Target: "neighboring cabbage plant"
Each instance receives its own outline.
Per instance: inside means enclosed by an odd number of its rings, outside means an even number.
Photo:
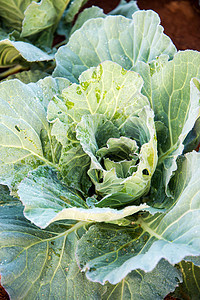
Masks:
[[[38,0],[34,1],[30,0],[25,0],[11,1],[0,0],[0,66],[5,72],[0,72],[0,78],[4,78],[11,74],[15,74],[17,71],[30,70],[29,76],[36,81],[46,76],[53,69],[52,62],[56,49],[52,48],[58,43],[59,40],[68,39],[71,30],[75,22],[74,19],[79,10],[88,0],[76,0],[72,1],[68,0]],[[46,75],[42,73],[46,71]]]
[[[199,125],[200,93],[200,52],[189,50],[176,53],[176,48],[168,37],[164,34],[157,15],[151,11],[136,11],[131,19],[121,16],[102,16],[89,19],[72,34],[68,44],[60,48],[56,55],[56,67],[53,75],[33,83],[25,84],[16,79],[0,83],[0,198],[0,268],[2,283],[13,299],[142,299],[162,299],[182,282],[189,267],[199,270],[200,242],[200,153],[193,151],[200,140],[196,129]],[[198,294],[198,288],[191,293],[186,281],[183,286],[192,296]],[[198,282],[194,273],[191,282]]]

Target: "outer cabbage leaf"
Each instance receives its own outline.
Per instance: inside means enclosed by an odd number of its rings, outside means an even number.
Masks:
[[[103,222],[103,221],[110,222],[118,220],[142,210],[148,210],[149,206],[145,204],[141,204],[140,206],[129,206],[121,210],[117,210],[108,208],[89,208],[83,198],[76,192],[69,188],[58,179],[55,172],[47,167],[42,166],[31,172],[28,175],[19,185],[18,192],[21,200],[25,206],[24,213],[27,219],[31,220],[35,224],[43,228],[47,227],[51,223],[58,220],[70,219],[77,220]]]
[[[48,109],[48,120],[53,123],[53,127],[52,132],[63,145],[64,153],[62,161],[66,174],[65,179],[67,184],[72,185],[79,180],[72,181],[67,175],[68,169],[70,177],[73,169],[78,178],[80,178],[80,170],[76,168],[77,164],[81,166],[84,152],[89,154],[89,152],[84,150],[83,144],[88,144],[89,140],[80,141],[84,151],[73,151],[74,147],[78,145],[82,135],[80,125],[75,129],[75,127],[84,115],[94,115],[99,114],[104,115],[107,120],[106,124],[113,123],[112,128],[117,128],[112,130],[104,126],[104,131],[108,131],[106,138],[117,137],[113,132],[121,128],[118,134],[123,135],[136,140],[142,147],[140,160],[144,160],[138,169],[143,181],[142,171],[147,167],[150,177],[156,168],[157,156],[155,132],[153,121],[153,116],[150,108],[143,111],[144,106],[149,106],[148,100],[140,92],[142,85],[141,77],[137,73],[125,70],[115,63],[107,61],[101,64],[96,68],[92,68],[83,73],[79,78],[80,84],[74,84],[63,90],[62,94],[58,97],[54,97],[50,103]],[[148,187],[150,178],[147,175],[145,180]],[[142,125],[138,124],[139,115],[141,115]],[[146,129],[148,138],[142,139]],[[89,167],[89,160],[85,164],[86,166],[85,173]],[[98,138],[104,140],[106,144],[105,134]],[[90,129],[94,133],[92,126],[99,127],[93,124]],[[90,140],[90,133],[86,132]],[[77,162],[74,168],[75,157]],[[73,154],[68,155],[72,150]],[[83,180],[87,177],[83,175]],[[76,189],[80,187],[75,185]],[[149,159],[148,163],[144,162]],[[78,141],[76,137],[77,132]],[[148,125],[150,129],[147,129]]]
[[[18,64],[25,64],[26,62],[31,63],[31,62],[48,61],[53,59],[53,55],[50,55],[46,53],[37,47],[27,42],[17,41],[12,41],[8,39],[5,39],[0,41],[0,67],[10,66]]]
[[[77,223],[73,221],[57,222],[53,224],[44,230],[38,228],[25,219],[22,212],[23,208],[19,201],[11,197],[5,187],[0,186],[0,204],[5,206],[0,209],[0,254],[1,258],[0,267],[0,271],[2,275],[2,283],[8,292],[11,298],[16,299],[21,298],[31,300],[36,298],[41,299],[51,297],[56,298],[79,299],[83,300],[88,299],[109,299],[113,297],[118,300],[123,296],[127,299],[143,299],[142,297],[146,295],[153,297],[161,297],[174,290],[178,279],[181,279],[179,271],[168,263],[164,261],[160,262],[154,271],[146,274],[140,270],[135,271],[130,274],[122,282],[115,286],[108,284],[104,286],[88,281],[83,273],[81,273],[75,260],[75,250],[78,239],[85,233],[87,223],[83,222]],[[158,275],[160,279],[160,283],[163,283],[160,291],[155,283]],[[153,290],[149,287],[154,286]]]
[[[200,62],[200,54],[196,51],[186,50],[175,55],[173,60],[168,62],[165,57],[160,58],[153,63],[149,65],[142,62],[138,62],[134,69],[136,71],[142,76],[144,83],[142,90],[142,93],[148,97],[155,114],[155,121],[158,140],[159,168],[158,172],[161,180],[159,189],[162,190],[162,198],[164,190],[166,191],[168,196],[170,196],[170,192],[168,186],[170,179],[177,167],[176,161],[178,156],[183,152],[184,145],[183,144],[186,137],[192,129],[199,114],[199,104],[200,94],[199,90]],[[192,145],[194,139],[198,139],[198,135],[196,136],[193,130],[189,138]],[[156,197],[157,192],[156,190],[155,195]]]
[[[191,262],[187,262],[183,261],[178,264],[183,275],[183,283],[179,285],[179,286],[175,292],[173,296],[187,299],[199,300],[200,290],[200,267],[196,266]]]
[[[191,77],[200,76],[200,53],[193,51],[185,51],[177,54],[171,62],[166,63],[160,71],[152,76],[152,103],[155,114],[155,120],[163,123],[167,129],[166,139],[165,142],[158,145],[159,157],[159,164],[163,162],[164,170],[164,182],[166,190],[171,177],[173,173],[177,168],[176,159],[182,152],[184,147],[183,142],[187,135],[192,129],[198,116],[200,107],[200,96],[199,81]],[[160,134],[164,134],[163,130],[161,130]]]
[[[114,225],[99,224],[91,226],[89,230],[79,241],[77,251],[77,258],[80,268],[85,271],[88,278],[93,281],[97,281],[103,283],[107,280],[114,284],[121,281],[128,273],[135,269],[139,268],[147,272],[151,271],[162,258],[166,259],[172,264],[178,263],[185,257],[189,255],[195,256],[199,256],[200,250],[199,244],[200,239],[199,235],[200,223],[200,193],[199,189],[200,179],[200,172],[199,168],[200,158],[200,153],[192,152],[179,160],[179,167],[172,183],[174,192],[174,197],[175,201],[170,210],[163,214],[158,214],[154,216],[148,215],[143,215],[132,219],[132,223],[128,226],[121,227]],[[91,249],[91,241],[95,245]]]
[[[59,158],[59,145],[51,135],[51,127],[47,121],[46,116],[46,108],[49,101],[56,92],[60,92],[59,88],[66,86],[70,83],[66,80],[62,79],[47,78],[36,83],[32,83],[27,86],[18,80],[13,80],[2,82],[0,85],[0,101],[1,105],[0,120],[0,180],[2,184],[5,184],[12,188],[25,177],[29,170],[36,168],[40,164],[54,164]]]
[[[175,268],[166,261],[161,260],[153,271],[146,273],[141,270],[137,270],[132,272],[128,275],[119,283],[115,285],[107,285],[107,292],[103,295],[102,300],[109,300],[114,299],[118,300],[122,299],[133,300],[142,300],[146,299],[151,300],[163,300],[165,296],[175,289],[181,279],[181,275],[180,271]],[[159,285],[158,282],[158,277],[159,279]]]
[[[158,56],[162,54],[168,54],[171,59],[176,51],[175,47],[167,36],[163,34],[163,28],[159,25],[160,21],[158,15],[152,11],[138,11],[133,14],[133,18],[132,20],[119,16],[109,16],[105,18],[100,18],[89,20],[78,30],[71,36],[67,45],[60,48],[56,55],[57,66],[54,72],[54,76],[62,76],[67,77],[71,82],[76,82],[80,74],[89,67],[96,66],[100,63],[106,60],[111,60],[118,63],[125,69],[130,69],[140,61],[149,62],[153,60]]]
[[[186,51],[177,53],[173,60],[167,63],[161,68],[159,72],[154,73],[151,80],[152,90],[152,96],[150,99],[155,115],[155,119],[162,122],[168,129],[166,142],[159,145],[160,156],[160,160],[164,160],[165,157],[176,148],[178,141],[182,142],[186,135],[193,127],[196,119],[199,113],[199,100],[200,94],[199,81],[191,78],[200,76],[200,53],[193,51]]]
[[[1,283],[7,291],[12,299],[22,299],[26,300],[54,298],[77,299],[85,300],[94,299],[101,299],[103,294],[106,292],[106,287],[99,284],[88,281],[83,273],[79,270],[75,260],[75,250],[77,241],[85,231],[85,222],[81,222],[77,223],[73,221],[58,222],[49,227],[44,231],[29,222],[23,215],[23,207],[14,198],[7,199],[7,203],[5,203],[5,194],[2,194],[0,203],[4,197],[3,203],[4,205],[0,210],[0,255],[1,259],[0,263]]]

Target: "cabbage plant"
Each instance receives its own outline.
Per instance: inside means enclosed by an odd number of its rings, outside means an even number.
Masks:
[[[179,297],[183,292],[192,297],[198,296],[198,280],[200,248],[200,189],[200,154],[195,150],[199,142],[200,70],[200,53],[192,50],[177,51],[171,40],[164,34],[157,14],[152,11],[139,11],[133,2],[135,13],[131,16],[106,16],[96,7],[97,18],[90,18],[90,11],[85,11],[79,19],[79,27],[72,34],[67,44],[59,48],[56,54],[56,67],[52,75],[38,81],[25,84],[17,78],[0,83],[0,184],[0,215],[0,270],[2,283],[12,299],[162,299],[174,289]],[[127,4],[123,0],[117,11],[125,8]],[[193,268],[192,275],[188,269]]]

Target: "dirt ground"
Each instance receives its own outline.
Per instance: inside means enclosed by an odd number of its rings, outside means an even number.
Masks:
[[[138,0],[138,5],[140,9],[151,9],[155,11],[159,14],[161,19],[161,23],[164,28],[164,32],[170,37],[177,48],[179,50],[191,49],[200,51],[200,8],[198,5],[198,0]],[[105,13],[107,13],[113,9],[119,4],[119,0],[89,0],[85,7],[89,7],[95,5],[103,8]],[[0,300],[5,300],[9,299],[5,291],[0,287]],[[173,299],[172,297],[167,299]]]

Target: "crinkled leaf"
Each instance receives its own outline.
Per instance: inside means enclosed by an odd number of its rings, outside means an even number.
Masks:
[[[109,120],[104,116],[106,115],[98,114],[93,114],[95,115],[91,115],[83,116],[81,122],[78,123],[76,131],[77,133],[77,139],[81,141],[80,142],[84,151],[85,152],[91,157],[93,164],[99,166],[100,171],[102,168],[96,156],[97,151],[103,146],[105,146],[109,138],[119,138],[120,134],[118,128]]]
[[[118,300],[122,299],[131,300],[142,300],[146,299],[151,300],[163,300],[166,295],[170,292],[174,290],[178,284],[179,281],[181,281],[181,276],[180,271],[175,268],[166,261],[161,260],[153,271],[146,273],[141,270],[137,270],[132,272],[128,275],[119,283],[115,285],[107,285],[107,292],[103,295],[102,299],[105,300],[114,299]],[[159,279],[159,284],[157,283]]]
[[[17,41],[12,41],[8,39],[5,39],[0,41],[0,67],[3,67],[18,64],[24,64],[25,62],[32,63],[30,62],[48,61],[53,59],[53,55],[50,55],[46,53],[37,47],[27,42]]]
[[[27,85],[18,80],[13,80],[2,82],[0,85],[0,101],[1,105],[0,118],[0,178],[2,184],[7,184],[10,188],[14,186],[25,177],[28,171],[34,169],[39,165],[45,163],[54,164],[57,158],[57,143],[51,136],[51,128],[46,118],[46,107],[50,99],[56,92],[60,92],[59,88],[63,85],[68,86],[68,81],[64,79],[59,79],[47,78],[38,82]]]
[[[73,84],[61,92],[63,93],[58,97],[56,97],[50,102],[48,110],[48,120],[56,123],[56,117],[63,123],[70,124],[80,122],[82,115],[104,114],[109,120],[115,119],[122,124],[123,120],[125,121],[126,117],[134,111],[136,115],[144,106],[150,105],[147,99],[140,92],[142,85],[142,79],[136,72],[126,71],[119,65],[110,61],[105,61],[96,68],[92,68],[82,73],[79,79],[80,84]]]
[[[187,132],[191,130],[194,124],[198,114],[199,101],[199,80],[191,78],[200,76],[200,69],[199,64],[200,56],[197,51],[185,50],[187,51],[178,52],[172,61],[167,61],[167,56],[161,56],[150,64],[149,65],[142,62],[138,62],[137,66],[133,69],[142,76],[144,83],[142,90],[143,94],[147,96],[154,111],[156,123],[159,123],[158,142],[161,137],[161,141],[159,144],[159,154],[165,156],[173,150],[173,145],[176,145],[179,139],[183,140]],[[163,134],[166,139],[164,142],[163,138]]]
[[[145,204],[141,204],[140,206],[130,206],[125,208],[120,211],[108,208],[91,208],[89,209],[86,203],[81,196],[58,180],[56,173],[47,167],[40,167],[29,173],[27,177],[19,184],[18,191],[21,200],[25,206],[24,215],[35,224],[43,228],[47,226],[51,223],[58,220],[69,219],[101,222],[106,221],[108,222],[120,219],[126,216],[137,212],[141,210],[148,210],[149,206]]]
[[[121,0],[118,6],[108,14],[113,15],[121,15],[123,16],[131,19],[134,12],[135,12],[139,9],[135,0],[132,0],[128,2],[125,0]]]
[[[200,193],[199,189],[200,181],[200,172],[199,168],[200,158],[200,153],[192,152],[179,161],[179,167],[176,173],[176,178],[173,182],[174,197],[175,202],[171,209],[164,214],[158,214],[154,216],[146,215],[133,218],[129,226],[123,227],[115,225],[98,224],[91,226],[88,232],[79,240],[77,251],[77,258],[81,269],[85,271],[88,278],[93,281],[103,282],[108,281],[115,284],[120,281],[131,271],[139,268],[147,272],[152,270],[161,259],[165,258],[172,264],[180,262],[185,256],[192,255],[199,255],[200,250],[199,246],[200,213]],[[94,245],[94,248],[91,247],[91,241]]]
[[[62,163],[70,170],[75,167],[73,166],[76,157],[77,159],[77,165],[82,165],[82,160],[83,156],[80,152],[79,149],[74,151],[72,147],[77,146],[76,132],[72,126],[76,126],[78,122],[80,122],[83,115],[104,114],[106,118],[119,126],[132,114],[136,114],[145,106],[149,105],[147,98],[143,96],[140,92],[142,85],[142,79],[136,72],[126,71],[120,66],[115,63],[107,61],[101,64],[96,68],[92,68],[84,72],[79,78],[80,84],[73,84],[63,91],[59,97],[54,97],[50,103],[48,109],[48,120],[53,123],[53,127],[52,132],[62,144],[64,153]],[[70,176],[67,180],[67,184],[74,184],[75,176],[80,177],[80,173],[78,169],[70,183]],[[77,152],[77,157],[68,156],[68,151],[75,153]],[[85,166],[89,163],[87,158]],[[85,167],[85,172],[88,170]],[[85,178],[86,174],[82,177]],[[73,159],[71,163],[71,158]]]
[[[175,292],[174,294],[176,297],[180,297],[182,299],[188,299],[197,300],[199,299],[200,291],[200,267],[196,266],[191,262],[187,262],[183,261],[180,264],[179,262],[180,269],[183,275],[183,283],[179,285],[179,286]]]
[[[83,117],[81,121],[77,126],[77,138],[80,142],[84,151],[91,157],[91,165],[88,174],[96,187],[96,192],[104,196],[109,194],[121,192],[132,196],[132,200],[135,200],[148,192],[152,175],[155,169],[157,161],[157,148],[153,116],[152,112],[146,108],[136,115],[132,114],[121,126],[120,130],[116,127],[114,126],[112,122],[107,120],[104,115],[90,115]],[[137,134],[137,130],[142,145],[139,153],[137,144],[134,138],[134,134]],[[121,129],[125,134],[119,138]],[[133,111],[134,109],[134,102],[133,104]]]
[[[85,222],[81,222],[67,221],[53,224],[44,231],[29,222],[23,215],[23,208],[18,202],[14,202],[12,197],[7,206],[4,200],[4,206],[0,210],[0,255],[1,259],[0,263],[1,283],[7,291],[12,299],[23,299],[27,300],[55,298],[64,299],[79,299],[83,300],[96,299],[101,299],[103,294],[106,292],[106,288],[97,283],[93,283],[87,280],[84,274],[79,271],[75,259],[75,250],[77,241],[85,231]]]
[[[57,66],[54,72],[54,76],[62,76],[67,77],[71,82],[76,82],[80,74],[89,67],[96,66],[100,63],[106,60],[111,60],[118,63],[125,69],[131,69],[139,61],[149,62],[153,60],[158,56],[162,54],[168,54],[171,59],[176,51],[175,47],[167,36],[163,34],[163,28],[159,25],[160,21],[158,15],[152,11],[138,11],[133,14],[133,18],[132,20],[119,16],[109,16],[105,18],[100,18],[89,20],[77,31],[72,35],[67,45],[60,48],[56,55]]]

